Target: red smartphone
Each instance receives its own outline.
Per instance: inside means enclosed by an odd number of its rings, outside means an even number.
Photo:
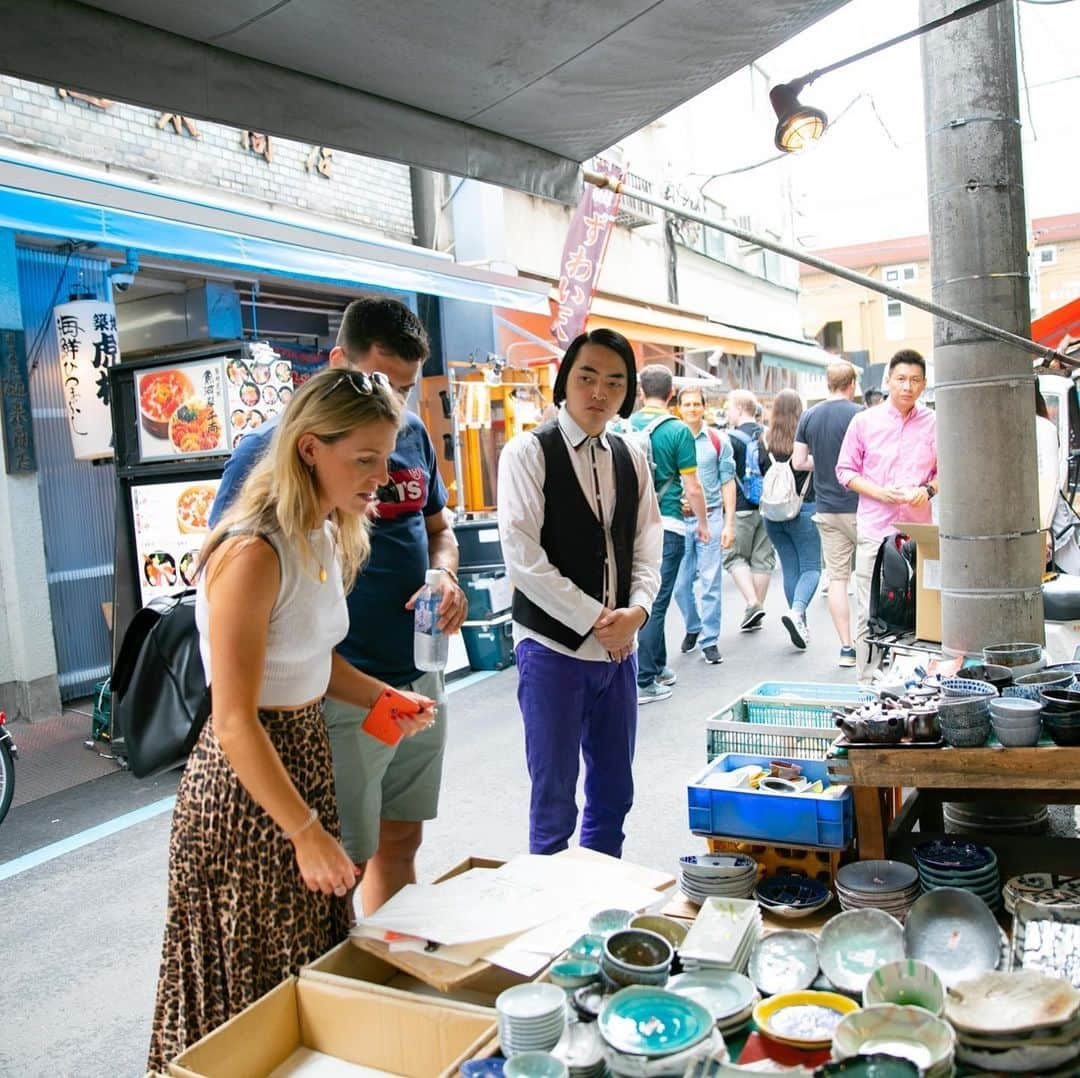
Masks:
[[[395,720],[395,716],[417,714],[421,709],[421,705],[414,700],[391,688],[387,688],[380,696],[374,707],[370,710],[362,725],[364,731],[388,745],[396,745],[401,739],[403,735],[401,728]]]

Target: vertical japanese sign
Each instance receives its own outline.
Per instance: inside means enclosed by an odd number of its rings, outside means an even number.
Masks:
[[[120,362],[115,308],[112,304],[93,300],[74,300],[57,306],[53,312],[57,336],[63,389],[75,459],[87,460],[110,457],[113,453],[108,368]]]
[[[8,474],[33,473],[36,469],[36,463],[25,352],[25,336],[22,330],[0,330],[0,422],[3,432],[5,469]]]
[[[570,225],[564,247],[552,333],[557,344],[564,349],[584,330],[612,227],[617,215],[620,195],[609,188],[599,188],[587,183],[581,199]],[[626,171],[599,159],[595,170],[623,182]]]

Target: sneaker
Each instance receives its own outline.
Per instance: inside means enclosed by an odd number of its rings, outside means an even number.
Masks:
[[[696,647],[699,633],[695,632],[693,633],[687,632],[682,642],[680,651],[685,654],[692,652]]]
[[[792,644],[801,651],[807,647],[808,635],[804,618],[798,615],[783,615],[781,620],[790,637]]]
[[[856,666],[856,651],[854,646],[843,646],[840,650],[840,656],[838,665],[843,668],[850,668]]]
[[[759,604],[753,604],[746,607],[740,626],[740,631],[748,631],[759,627],[765,615],[764,609]]]
[[[664,700],[672,696],[672,692],[670,688],[655,682],[649,685],[638,687],[638,702],[639,706],[658,701]]]
[[[677,681],[677,674],[670,668],[664,667],[661,672],[655,679],[658,684],[669,687],[675,685]]]
[[[719,664],[723,662],[723,658],[716,645],[709,645],[702,648],[702,654],[705,662],[709,664]]]

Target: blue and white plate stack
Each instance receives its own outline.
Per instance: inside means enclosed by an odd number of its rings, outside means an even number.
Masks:
[[[509,1059],[516,1054],[529,1051],[551,1051],[562,1037],[566,1024],[566,996],[562,989],[553,984],[542,982],[531,982],[512,987],[502,992],[495,1001],[500,1045],[504,1055]]]
[[[736,853],[716,853],[718,854],[688,855],[680,858],[680,889],[689,900],[699,905],[708,897],[748,898],[752,895],[758,879],[758,866],[756,861],[747,855]]]
[[[1002,890],[997,859],[993,850],[986,846],[949,837],[923,843],[913,849],[923,893],[938,887],[952,887],[970,891],[982,899],[995,914],[1002,906]]]

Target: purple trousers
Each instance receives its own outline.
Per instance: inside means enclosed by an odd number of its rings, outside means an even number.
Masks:
[[[530,820],[530,853],[551,854],[567,848],[577,822],[576,792],[580,757],[585,761],[585,800],[579,845],[619,858],[624,841],[623,822],[633,802],[632,764],[635,750],[637,715],[637,655],[620,663],[587,661],[561,655],[533,640],[524,640],[517,646],[518,698],[524,723],[527,764],[531,781]]]

